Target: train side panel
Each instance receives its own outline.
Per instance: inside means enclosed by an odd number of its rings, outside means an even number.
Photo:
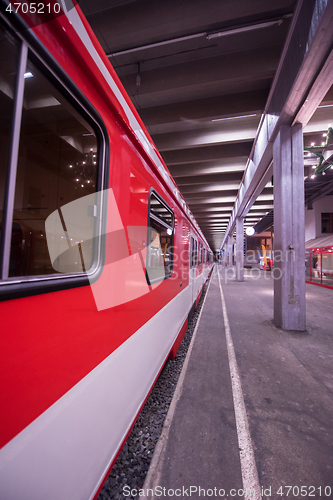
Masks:
[[[203,241],[181,203],[173,182],[160,165],[160,158],[129,101],[79,11],[72,9],[69,18],[65,16],[35,28],[35,34],[97,111],[104,125],[109,145],[109,174],[103,189],[108,196],[105,237],[105,259],[99,275],[89,286],[82,286],[6,300],[0,303],[3,332],[0,369],[2,392],[0,471],[0,493],[3,498],[34,500],[57,500],[93,498],[121,446],[164,363],[177,343],[193,304],[197,300],[211,265],[204,262],[190,269],[190,234]],[[173,268],[169,278],[151,283],[146,279],[149,215],[149,202],[152,190],[174,213]],[[94,48],[99,58],[97,62],[85,48],[84,40]]]

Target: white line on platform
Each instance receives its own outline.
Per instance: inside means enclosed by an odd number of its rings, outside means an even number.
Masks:
[[[218,270],[217,271],[221,296],[222,306],[224,321],[230,372],[236,422],[238,441],[240,452],[240,457],[241,469],[244,493],[244,500],[262,500],[261,491],[251,438],[246,411],[239,372],[232,338],[223,291]]]
[[[155,491],[155,487],[160,485],[160,480],[169,433],[177,403],[182,393],[184,380],[196,335],[200,321],[201,316],[204,309],[205,302],[207,298],[209,289],[212,279],[209,282],[209,283],[203,303],[200,311],[192,337],[186,356],[171,403],[164,423],[162,431],[155,448],[153,456],[144,484],[142,488],[145,493],[149,489]],[[150,496],[151,500],[155,499],[155,495]],[[142,497],[146,497],[146,493]]]

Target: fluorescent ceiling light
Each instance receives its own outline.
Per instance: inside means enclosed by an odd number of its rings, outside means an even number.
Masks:
[[[25,73],[24,74],[24,78],[29,78],[33,77],[33,74],[31,72],[27,72]]]
[[[256,116],[256,114],[247,114],[249,115],[236,116],[224,118],[214,119],[211,121],[214,122],[219,121],[232,120],[241,118],[252,117]]]
[[[265,22],[237,28],[226,30],[221,31],[213,33],[207,34],[207,39],[210,40],[212,39],[221,37],[240,33],[249,31],[268,27],[272,26],[276,24],[282,24],[282,19],[278,19],[273,21]]]

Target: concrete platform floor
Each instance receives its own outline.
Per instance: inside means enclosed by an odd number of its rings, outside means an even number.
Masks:
[[[259,498],[280,499],[308,498],[317,500],[333,497],[333,290],[307,285],[307,331],[302,333],[278,329],[273,322],[273,282],[269,272],[247,270],[242,284],[229,278],[232,273],[216,265],[213,274],[193,343],[183,370],[166,422],[164,431],[156,448],[144,487],[145,497],[150,498],[232,498],[254,500]],[[237,382],[228,354],[227,344],[233,343],[241,386],[240,396],[246,410],[242,416],[242,401],[238,404],[231,378]],[[240,436],[242,424],[249,432],[247,445]],[[226,309],[223,314],[220,285],[223,291]],[[231,340],[226,342],[229,319]],[[255,457],[251,467],[251,446]],[[235,415],[235,400],[238,408],[237,423]],[[254,488],[244,491],[249,484]],[[256,474],[259,481],[256,488]]]

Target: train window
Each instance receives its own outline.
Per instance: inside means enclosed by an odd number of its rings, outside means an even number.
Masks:
[[[195,268],[197,266],[198,252],[198,244],[196,240],[194,242],[194,264]]]
[[[7,197],[12,196],[12,211],[7,207],[7,242],[3,243],[8,255],[7,272],[3,272],[3,277],[8,278],[65,273],[81,273],[89,270],[93,262],[93,243],[96,232],[95,224],[96,214],[88,214],[90,207],[80,204],[81,199],[90,201],[96,192],[97,178],[97,141],[92,123],[84,111],[80,113],[50,81],[44,72],[41,63],[36,66],[28,53],[21,93],[22,112],[17,130],[18,146],[15,161],[15,177]],[[51,260],[45,232],[46,220],[54,212],[59,212],[67,244],[66,265],[55,265]],[[79,225],[83,226],[84,240],[75,241],[67,231],[62,207],[71,205],[75,201],[80,209]],[[3,69],[8,75],[15,74],[1,65],[0,76]],[[0,197],[6,181],[1,178]],[[1,144],[6,133],[1,131]],[[0,148],[1,156],[5,153]]]
[[[174,232],[174,214],[170,207],[152,190],[150,197],[149,204],[148,237],[146,270],[147,268],[147,281],[151,284],[164,279],[170,277],[172,273],[173,263],[173,252],[172,252]]]
[[[202,261],[205,265],[206,261],[206,250],[207,249],[203,248],[203,256]]]
[[[201,265],[203,261],[202,257],[203,247],[202,243],[200,241],[199,243],[199,250],[198,261],[198,265]]]
[[[197,266],[197,241],[192,237],[191,236],[190,243],[190,267],[192,268]]]
[[[11,264],[9,276],[19,276],[47,274],[54,273],[54,269],[50,260],[45,234],[45,221],[50,214],[68,203],[94,192],[96,183],[96,168],[97,142],[92,129],[72,108],[48,80],[29,60],[26,71],[32,75],[25,83],[24,102],[21,127],[14,206],[13,231],[11,247]],[[89,262],[86,258],[86,269],[90,269],[92,254]],[[79,272],[80,260],[76,259]],[[75,271],[72,267],[69,271]]]

